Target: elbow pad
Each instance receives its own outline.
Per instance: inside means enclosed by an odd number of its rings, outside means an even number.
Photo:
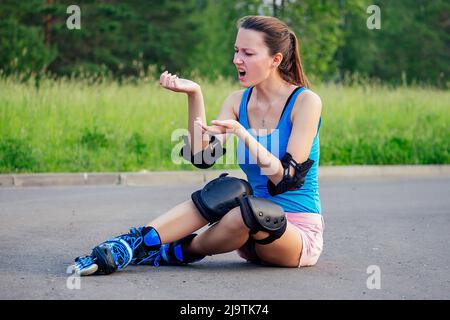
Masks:
[[[211,136],[208,146],[203,150],[199,152],[192,156],[191,148],[188,137],[185,134],[183,137],[185,144],[180,152],[180,156],[189,161],[196,167],[202,169],[206,169],[212,167],[215,163],[215,161],[221,157],[226,153],[226,149],[222,147],[221,142],[215,136]]]
[[[315,161],[310,159],[299,165],[292,157],[291,153],[286,153],[281,160],[281,163],[283,167],[283,179],[276,185],[270,180],[268,180],[268,190],[270,195],[273,196],[283,193],[290,190],[296,190],[302,187],[305,181],[305,177]],[[290,170],[292,168],[294,173],[292,176]]]

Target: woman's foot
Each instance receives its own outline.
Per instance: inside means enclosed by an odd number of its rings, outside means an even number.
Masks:
[[[134,261],[139,261],[148,256],[152,252],[158,252],[161,246],[161,242],[158,234],[154,228],[150,227],[142,227],[138,229],[132,227],[129,233],[110,239],[94,248],[90,256],[81,256],[75,259],[74,269],[77,274],[84,276],[94,274],[110,274],[116,271],[123,269]]]

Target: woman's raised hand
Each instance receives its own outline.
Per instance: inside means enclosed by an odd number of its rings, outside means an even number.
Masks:
[[[200,86],[196,83],[190,80],[186,79],[179,78],[176,74],[173,75],[167,71],[166,71],[160,75],[160,85],[165,88],[172,91],[177,92],[181,92],[189,94],[194,93],[200,90]]]

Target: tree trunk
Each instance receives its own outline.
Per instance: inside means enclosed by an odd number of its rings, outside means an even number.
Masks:
[[[51,43],[51,30],[52,16],[49,14],[47,14],[44,18],[44,30],[45,40],[45,44],[47,48],[50,47]],[[46,5],[47,7],[52,5],[54,1],[55,0],[45,0]]]

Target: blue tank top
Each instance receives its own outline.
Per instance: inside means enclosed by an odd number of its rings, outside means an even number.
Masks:
[[[320,118],[316,135],[314,138],[310,153],[308,158],[314,160],[314,163],[306,176],[304,185],[300,189],[287,191],[281,194],[275,196],[271,196],[268,191],[267,186],[268,178],[261,170],[256,161],[250,154],[244,143],[239,138],[237,149],[237,158],[239,166],[244,172],[254,191],[254,196],[268,199],[278,204],[283,208],[285,212],[298,212],[321,213],[321,206],[318,185],[318,169],[320,152],[319,137],[319,131],[321,124],[321,118]],[[238,120],[252,136],[270,152],[280,159],[285,155],[292,128],[291,114],[296,98],[301,91],[308,90],[303,87],[295,89],[286,102],[278,124],[276,129],[266,135],[259,136],[250,129],[247,114],[247,107],[253,87],[245,89],[240,105]]]

